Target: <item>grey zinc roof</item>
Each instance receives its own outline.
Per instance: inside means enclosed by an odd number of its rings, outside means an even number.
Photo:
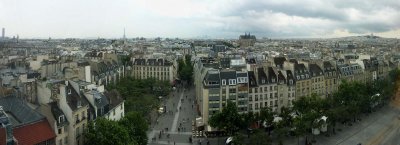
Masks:
[[[323,75],[323,72],[321,68],[316,64],[309,64],[309,66],[310,72],[312,76],[318,76]]]
[[[220,81],[220,77],[218,71],[214,70],[209,70],[206,75],[205,78],[206,81],[215,81],[219,82]]]
[[[253,71],[249,71],[248,74],[249,86],[252,87],[256,87],[257,85],[257,83],[255,75]]]
[[[236,71],[232,71],[230,70],[228,71],[221,71],[220,74],[221,79],[236,79],[237,78],[236,73]]]
[[[68,121],[66,117],[60,108],[58,107],[56,102],[53,102],[48,104],[51,106],[51,111],[56,121],[58,126],[61,126],[68,125]],[[64,120],[60,122],[58,122],[58,118],[63,115],[64,115]]]
[[[236,73],[237,77],[247,77],[247,72],[238,72]]]
[[[35,122],[44,118],[46,118],[44,116],[32,109],[28,106],[26,104],[24,101],[14,96],[6,96],[8,97],[4,97],[0,98],[0,106],[2,106],[5,112],[12,115],[9,115],[11,122],[14,127],[17,126],[30,123]]]
[[[258,74],[257,72],[258,78],[258,84],[262,84],[267,84],[268,83],[267,76],[263,68],[257,68],[257,70]],[[265,82],[263,83],[262,82],[262,80],[265,80]]]
[[[92,90],[92,92],[91,92],[93,96],[95,99],[95,104],[97,108],[101,108],[106,106],[110,103],[109,102],[106,96],[96,90]]]

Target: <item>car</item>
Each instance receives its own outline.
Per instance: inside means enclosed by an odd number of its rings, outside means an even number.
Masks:
[[[158,111],[160,114],[165,113],[164,107],[160,107],[158,110]]]

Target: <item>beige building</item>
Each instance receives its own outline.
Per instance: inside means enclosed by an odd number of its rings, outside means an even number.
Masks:
[[[339,80],[337,78],[337,72],[336,67],[331,63],[333,62],[325,61],[324,61],[322,65],[324,67],[322,67],[324,72],[325,88],[325,96],[328,97],[332,96],[338,89],[339,85]]]
[[[141,79],[154,78],[158,80],[164,81],[168,81],[172,84],[177,77],[177,68],[176,63],[171,62],[164,59],[132,59],[131,65],[126,70],[130,72],[130,76],[131,76],[137,79]]]
[[[325,87],[325,83],[323,71],[321,67],[316,64],[309,64],[309,71],[311,78],[311,94],[314,94],[322,98],[325,98],[326,96]]]
[[[293,71],[293,75],[295,80],[296,91],[295,92],[296,97],[295,98],[297,99],[301,97],[311,96],[312,91],[311,90],[311,77],[309,71],[309,69],[305,66],[308,65],[304,62],[305,63],[298,63],[298,61],[296,60],[291,60],[289,61],[285,61],[283,65],[283,66],[285,69]]]

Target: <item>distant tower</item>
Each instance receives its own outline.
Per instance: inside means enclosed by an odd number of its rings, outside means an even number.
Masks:
[[[6,38],[5,37],[5,28],[2,28],[2,39]]]
[[[125,32],[125,28],[124,29],[124,33],[123,38],[125,41],[126,37]]]

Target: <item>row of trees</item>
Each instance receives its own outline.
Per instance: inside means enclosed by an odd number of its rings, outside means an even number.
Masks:
[[[312,129],[318,129],[322,127],[322,125],[328,125],[331,129],[331,133],[335,133],[335,127],[338,122],[345,123],[351,125],[352,122],[356,122],[360,117],[361,114],[368,114],[375,109],[387,103],[395,90],[395,82],[399,76],[399,71],[397,70],[392,71],[387,79],[375,81],[374,83],[369,84],[365,84],[357,82],[352,82],[342,81],[337,92],[331,96],[323,99],[315,95],[300,98],[295,101],[292,108],[282,107],[280,113],[274,112],[267,108],[262,108],[259,113],[250,112],[245,114],[239,114],[234,103],[228,102],[227,106],[223,108],[221,112],[217,113],[210,117],[209,124],[213,127],[224,130],[229,134],[233,135],[241,129],[246,129],[253,123],[264,124],[267,132],[270,136],[272,130],[281,143],[282,141],[282,137],[289,134],[292,134],[298,137],[306,136],[306,140]],[[322,121],[323,116],[328,117],[327,122]],[[376,95],[378,93],[381,95]]]
[[[147,137],[146,132],[148,129],[148,125],[145,119],[141,115],[140,113],[134,112],[128,112],[124,118],[119,121],[114,121],[103,118],[98,118],[94,121],[91,121],[88,125],[88,127],[84,134],[85,136],[85,144],[88,145],[112,145],[110,144],[117,145],[147,145]]]
[[[191,56],[189,55],[187,55],[183,58],[185,59],[179,59],[178,62],[178,74],[180,79],[186,81],[190,84],[193,80],[193,65],[191,63]]]

